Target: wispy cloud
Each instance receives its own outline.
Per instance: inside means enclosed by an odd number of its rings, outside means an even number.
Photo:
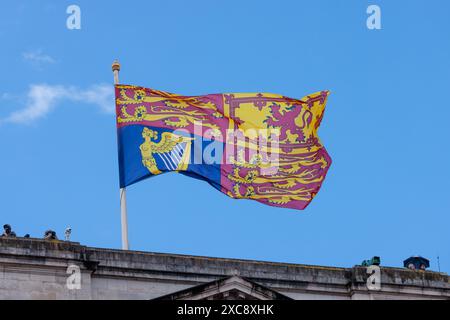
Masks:
[[[44,67],[44,66],[48,64],[52,64],[56,63],[56,60],[52,57],[46,54],[40,49],[37,50],[24,52],[22,55],[23,59],[28,62],[35,67],[36,67],[40,69]]]
[[[1,121],[5,123],[28,124],[44,117],[52,111],[66,102],[80,102],[92,105],[98,108],[103,112],[110,114],[114,113],[114,91],[112,85],[106,84],[96,84],[86,89],[82,89],[72,86],[55,85],[39,84],[35,84],[30,86],[27,96],[27,102],[24,108],[14,112]]]

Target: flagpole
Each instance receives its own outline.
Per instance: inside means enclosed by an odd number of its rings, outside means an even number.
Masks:
[[[128,233],[128,222],[127,215],[126,192],[126,188],[120,188],[120,196],[121,218],[121,222],[122,244],[122,249],[125,250],[129,250]],[[112,69],[114,76],[114,85],[119,84],[119,76],[120,66],[119,61],[115,60],[112,65]]]

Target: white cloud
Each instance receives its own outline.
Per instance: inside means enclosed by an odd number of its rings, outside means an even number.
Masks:
[[[110,114],[114,113],[114,90],[112,85],[104,84],[96,84],[86,89],[82,89],[72,86],[69,87],[61,85],[34,84],[30,86],[27,96],[27,104],[23,109],[16,111],[7,116],[2,122],[6,122],[20,124],[26,124],[37,120],[45,116],[53,110],[61,105],[65,102],[77,102],[89,104],[98,108],[102,111]]]
[[[93,104],[101,108],[106,113],[114,114],[115,112],[114,87],[109,84],[99,84],[91,86],[89,89],[83,91],[79,91],[75,98],[78,98],[79,101],[85,101],[89,103]]]
[[[38,50],[25,52],[22,55],[22,56],[24,60],[30,63],[34,66],[38,68],[42,68],[44,65],[48,64],[52,64],[56,63],[56,60],[50,56],[46,54],[45,55],[41,49]]]

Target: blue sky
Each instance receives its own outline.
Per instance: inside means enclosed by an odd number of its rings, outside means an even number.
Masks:
[[[416,254],[429,258],[432,270],[438,270],[437,258],[439,254],[441,271],[450,272],[449,124],[450,111],[447,96],[450,83],[450,3],[445,0],[421,1],[344,0],[296,1],[38,1],[3,1],[0,13],[0,182],[0,223],[10,223],[19,235],[28,233],[39,238],[49,228],[56,230],[61,238],[67,225],[73,228],[73,240],[89,246],[121,248],[116,137],[111,90],[112,83],[111,62],[117,58],[122,63],[121,82],[190,95],[223,92],[271,92],[296,97],[326,89],[332,92],[319,134],[334,162],[319,194],[304,212],[265,206],[254,201],[232,200],[201,181],[174,174],[159,176],[131,186],[128,190],[129,227],[131,248],[136,250],[214,256],[349,267],[375,255],[381,256],[383,265],[402,267],[403,259]],[[380,5],[382,30],[369,30],[366,26],[368,4]],[[81,7],[81,30],[68,30],[66,9],[72,3]]]

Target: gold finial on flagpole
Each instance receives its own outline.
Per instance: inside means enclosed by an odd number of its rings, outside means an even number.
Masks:
[[[112,69],[113,73],[115,71],[120,71],[120,68],[121,66],[118,60],[117,59],[115,60],[114,61],[112,65]]]
[[[119,73],[121,66],[118,60],[114,60],[113,64],[112,65],[112,69],[114,76],[114,84],[118,84],[119,82]]]

